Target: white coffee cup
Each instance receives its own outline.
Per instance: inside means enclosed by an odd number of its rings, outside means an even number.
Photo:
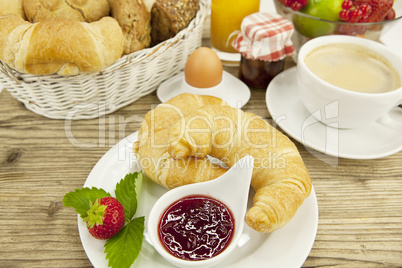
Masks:
[[[402,115],[396,119],[389,120],[388,116],[390,112],[402,102],[402,87],[383,93],[364,93],[347,90],[331,84],[318,77],[307,67],[304,59],[313,50],[328,44],[352,44],[361,46],[370,49],[378,54],[388,61],[399,75],[399,79],[402,79],[402,59],[387,47],[377,42],[362,38],[350,36],[333,35],[331,36],[324,36],[315,38],[309,41],[302,46],[298,55],[297,74],[297,78],[300,98],[308,111],[318,120],[325,124],[341,128],[356,128],[364,126],[376,121],[384,122],[391,127],[395,126],[399,128],[402,126]]]

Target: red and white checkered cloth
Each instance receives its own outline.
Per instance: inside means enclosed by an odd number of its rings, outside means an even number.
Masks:
[[[233,47],[246,58],[252,60],[257,59],[265,61],[276,61],[284,59],[287,56],[292,56],[295,50],[291,39],[294,29],[293,24],[278,14],[270,13],[264,13],[256,12],[244,18],[241,25],[241,32],[232,43]]]

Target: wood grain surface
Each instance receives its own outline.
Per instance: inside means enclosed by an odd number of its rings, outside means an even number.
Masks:
[[[110,115],[103,115],[99,119],[71,121],[49,119],[27,110],[25,106],[11,96],[7,91],[3,90],[0,97],[0,267],[92,267],[82,247],[77,228],[77,214],[70,208],[65,208],[62,204],[62,198],[68,192],[81,187],[97,161],[115,144],[121,139],[138,130],[139,124],[146,113],[160,102],[154,93],[140,99]],[[318,231],[314,245],[303,267],[402,267],[402,152],[381,159],[367,160],[332,159],[324,155],[317,156],[301,144],[295,141],[311,175],[317,197],[319,209]],[[252,90],[251,99],[243,110],[255,113],[271,121],[265,102],[265,90]],[[225,68],[225,70],[237,75],[237,67]],[[286,69],[294,65],[291,61],[287,61]],[[208,40],[204,40],[204,45],[208,45]]]

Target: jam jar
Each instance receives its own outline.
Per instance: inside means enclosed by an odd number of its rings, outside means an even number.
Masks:
[[[271,80],[284,69],[285,60],[287,56],[292,56],[295,51],[291,38],[294,31],[294,27],[292,23],[278,14],[256,12],[244,18],[241,25],[241,31],[231,45],[241,54],[241,59],[239,71],[239,78],[250,87],[255,88],[266,88]]]

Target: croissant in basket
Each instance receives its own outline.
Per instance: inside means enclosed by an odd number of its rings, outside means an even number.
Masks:
[[[196,109],[208,104],[223,105],[228,105],[219,98],[208,96],[204,96],[188,94],[182,94],[164,103],[160,104],[154,109],[147,113],[141,125],[138,136],[138,141],[134,143],[133,149],[136,154],[143,171],[152,180],[168,189],[171,189],[186,184],[210,180],[222,175],[227,170],[217,165],[213,164],[206,158],[199,158],[189,157],[185,159],[176,160],[170,157],[168,153],[169,128],[175,122],[182,119]]]
[[[46,20],[36,23],[32,23],[28,22],[16,15],[8,15],[4,16],[0,16],[0,60],[19,72],[26,73],[43,75],[57,73],[63,75],[74,75],[80,73],[88,73],[100,71],[113,63],[120,58],[123,52],[123,35],[120,27],[116,20],[110,17],[105,17],[98,21],[90,23],[67,20]]]
[[[254,114],[245,112],[228,106],[208,105],[195,111],[182,120],[174,124],[170,132],[169,144],[170,142],[169,153],[175,159],[184,159],[188,157],[197,157],[202,158],[208,155],[218,158],[230,167],[243,157],[249,155],[254,157],[254,167],[251,184],[256,192],[251,209],[247,212],[246,221],[249,226],[260,232],[271,232],[283,226],[290,221],[298,209],[311,192],[312,184],[309,174],[295,145],[285,136],[260,117]]]

